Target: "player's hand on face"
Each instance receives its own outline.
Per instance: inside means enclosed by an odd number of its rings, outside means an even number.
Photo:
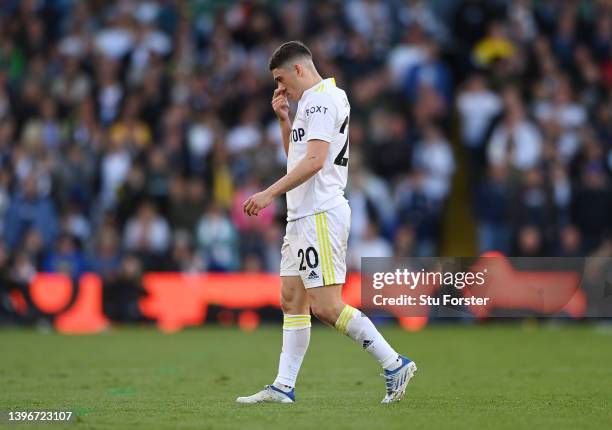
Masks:
[[[274,92],[271,104],[273,109],[279,120],[284,121],[289,119],[289,105],[288,100],[286,94],[286,90],[282,90],[277,88]]]
[[[243,211],[249,216],[253,215],[257,216],[261,210],[268,206],[272,202],[272,198],[269,194],[263,191],[253,195],[247,199],[244,203],[243,207]]]

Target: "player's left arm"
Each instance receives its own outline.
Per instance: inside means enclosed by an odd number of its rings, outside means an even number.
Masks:
[[[245,213],[250,216],[253,215],[257,216],[260,210],[266,207],[277,197],[291,190],[305,182],[322,169],[326,160],[329,150],[330,143],[326,141],[318,139],[312,139],[307,141],[307,152],[304,158],[289,172],[265,190],[255,194],[246,200],[243,208]]]

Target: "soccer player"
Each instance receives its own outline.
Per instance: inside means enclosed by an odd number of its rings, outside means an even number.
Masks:
[[[333,78],[322,79],[314,66],[310,50],[302,42],[290,41],[278,47],[269,61],[269,68],[277,84],[272,100],[272,107],[280,123],[284,147],[288,157],[287,174],[266,189],[247,198],[243,209],[250,216],[255,216],[278,196],[286,194],[288,211],[286,233],[281,251],[281,306],[284,314],[283,341],[277,376],[273,383],[251,396],[236,398],[238,403],[258,403],[263,402],[294,403],[296,379],[310,340],[311,312],[320,320],[348,336],[381,364],[386,382],[386,394],[381,403],[391,403],[401,400],[407,385],[417,369],[414,362],[396,352],[379,332],[367,316],[342,301],[341,290],[345,281],[346,267],[345,261],[351,212],[343,191],[346,187],[349,156],[349,130],[350,106],[345,92],[337,87]],[[293,124],[290,118],[288,99],[298,103]]]

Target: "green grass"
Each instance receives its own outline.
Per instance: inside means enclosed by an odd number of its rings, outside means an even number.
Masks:
[[[51,409],[77,411],[78,421],[70,425],[50,424],[47,428],[240,429],[313,429],[526,428],[612,428],[612,337],[610,332],[583,325],[552,328],[532,325],[436,326],[417,333],[407,333],[393,326],[381,328],[390,342],[417,362],[419,371],[402,403],[380,406],[384,386],[377,364],[355,344],[331,329],[319,326],[313,328],[310,349],[302,368],[297,390],[297,403],[292,405],[236,405],[235,396],[250,394],[270,382],[275,376],[281,337],[279,326],[265,326],[252,333],[210,326],[170,335],[147,329],[122,328],[105,334],[92,336],[65,336],[21,330],[0,330],[0,410]],[[40,425],[8,425],[4,428],[40,428]]]

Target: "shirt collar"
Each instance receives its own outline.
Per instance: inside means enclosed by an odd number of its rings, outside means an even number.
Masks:
[[[330,78],[324,79],[320,81],[314,85],[303,92],[301,99],[303,99],[305,95],[306,95],[312,92],[320,92],[324,90],[327,86],[336,86],[335,80],[334,76]]]

